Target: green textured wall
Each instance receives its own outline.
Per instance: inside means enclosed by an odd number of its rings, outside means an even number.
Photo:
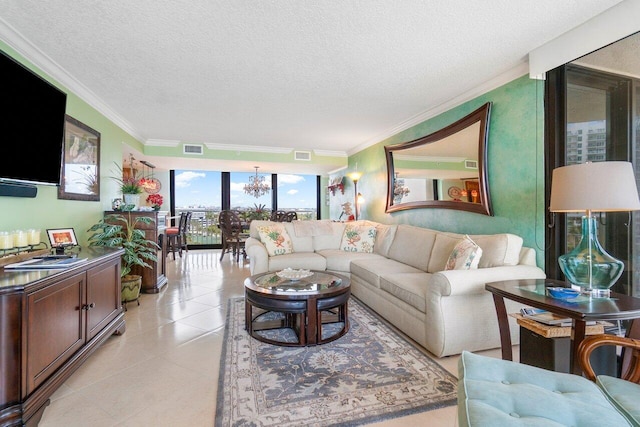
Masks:
[[[525,246],[536,248],[538,265],[544,266],[544,206],[543,111],[542,104],[544,84],[524,76],[393,136],[349,157],[349,169],[339,174],[346,175],[357,168],[363,175],[358,184],[358,191],[362,193],[365,199],[360,218],[386,223],[405,223],[440,230],[472,234],[509,232],[523,237]],[[488,176],[494,216],[490,216],[445,209],[421,209],[401,211],[389,214],[385,213],[386,197],[386,161],[384,155],[384,146],[408,141],[427,135],[448,125],[475,110],[486,102],[492,103],[488,145]],[[344,196],[338,195],[331,198],[331,219],[337,219],[342,209],[340,205],[346,201],[353,202],[353,183],[346,177],[347,186]]]
[[[38,186],[37,198],[0,197],[0,205],[3,212],[0,216],[0,230],[41,228],[41,240],[47,241],[46,228],[61,228],[74,227],[80,244],[85,244],[88,236],[86,230],[101,217],[104,210],[110,209],[112,199],[119,197],[117,184],[109,178],[115,162],[122,163],[122,143],[141,149],[142,145],[136,140],[64,87],[44,74],[4,43],[0,41],[0,49],[59,88],[67,94],[66,113],[101,133],[100,169],[101,191],[100,201],[93,202],[61,200],[57,199],[57,187]],[[28,167],[28,152],[22,162]]]
[[[121,165],[123,156],[127,155],[131,147],[137,152],[149,155],[176,157],[183,157],[181,144],[176,147],[162,147],[146,146],[113,123],[81,99],[33,65],[5,43],[0,40],[0,49],[66,93],[67,97],[66,113],[101,133],[100,168],[101,188],[100,201],[94,202],[61,200],[57,199],[57,188],[48,186],[38,186],[38,194],[36,198],[0,197],[0,206],[3,212],[0,216],[0,231],[7,230],[37,228],[41,228],[41,239],[46,242],[46,228],[74,228],[80,244],[84,245],[88,236],[87,229],[103,216],[103,210],[111,210],[111,201],[115,198],[120,198],[117,182],[109,178],[118,174],[116,164]],[[294,153],[282,154],[274,154],[250,152],[240,152],[232,150],[210,150],[205,147],[203,158],[261,161],[265,163],[294,163]],[[163,183],[161,193],[164,198],[163,210],[169,210],[169,171],[156,171],[153,175]],[[330,165],[334,167],[346,167],[346,158],[333,156],[320,156],[313,153],[312,163]],[[328,207],[323,196],[321,215],[325,218],[329,217]],[[29,158],[25,155],[24,163],[27,168]],[[325,176],[322,188],[326,188],[327,179]]]

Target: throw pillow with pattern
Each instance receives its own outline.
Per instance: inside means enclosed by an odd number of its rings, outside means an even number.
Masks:
[[[352,252],[358,252],[371,253],[373,252],[376,234],[376,228],[372,226],[347,225],[344,230],[340,247],[343,251]]]
[[[258,230],[261,242],[265,245],[269,256],[274,256],[288,254],[293,252],[293,245],[290,237],[284,226],[277,224],[279,225],[258,226]]]
[[[448,259],[444,270],[462,270],[477,269],[482,253],[482,249],[467,235],[458,243],[457,243]]]

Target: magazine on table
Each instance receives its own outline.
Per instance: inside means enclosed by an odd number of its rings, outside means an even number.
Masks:
[[[53,256],[49,257],[35,258],[20,262],[7,265],[4,266],[5,270],[42,270],[65,269],[85,262],[87,258],[68,257],[62,258]]]
[[[530,319],[547,325],[554,326],[559,326],[563,327],[568,326],[572,326],[572,319],[555,314],[541,309],[531,308],[522,308],[521,313],[524,318]],[[595,325],[597,321],[589,321],[586,323],[589,327],[591,325]]]

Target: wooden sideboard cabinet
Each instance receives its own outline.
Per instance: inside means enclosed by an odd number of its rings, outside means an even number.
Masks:
[[[124,312],[121,304],[120,265],[122,249],[97,247],[81,249],[79,258],[87,258],[86,262],[64,270],[13,271],[0,269],[0,371],[0,426],[37,425],[54,391],[112,334],[121,334],[125,331]]]
[[[145,268],[138,266],[134,266],[131,274],[142,276],[142,292],[149,293],[157,293],[169,282],[165,274],[166,268],[166,239],[159,239],[160,235],[164,230],[159,227],[159,213],[156,211],[133,211],[129,212],[117,211],[104,211],[105,216],[115,214],[126,216],[131,215],[131,222],[135,221],[135,217],[148,217],[154,220],[151,224],[138,223],[138,228],[144,230],[146,239],[159,243],[161,247],[157,255],[158,259],[157,262],[147,261],[151,268]],[[161,218],[161,223],[164,223],[164,218]],[[122,223],[117,224],[122,226]]]

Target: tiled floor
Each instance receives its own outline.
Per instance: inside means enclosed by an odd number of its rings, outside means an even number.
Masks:
[[[217,388],[219,362],[228,298],[243,296],[243,279],[249,275],[248,264],[238,266],[226,256],[222,263],[218,261],[219,251],[192,251],[175,261],[169,258],[167,264],[169,283],[161,293],[153,295],[142,295],[140,307],[130,303],[126,316],[126,333],[121,336],[113,336],[73,374],[55,394],[40,423],[40,427],[103,426],[213,426]],[[457,425],[455,406],[380,423],[375,426],[423,425],[432,427]],[[442,366],[456,375],[458,356],[438,359]],[[493,350],[485,353],[498,358],[500,352]]]

